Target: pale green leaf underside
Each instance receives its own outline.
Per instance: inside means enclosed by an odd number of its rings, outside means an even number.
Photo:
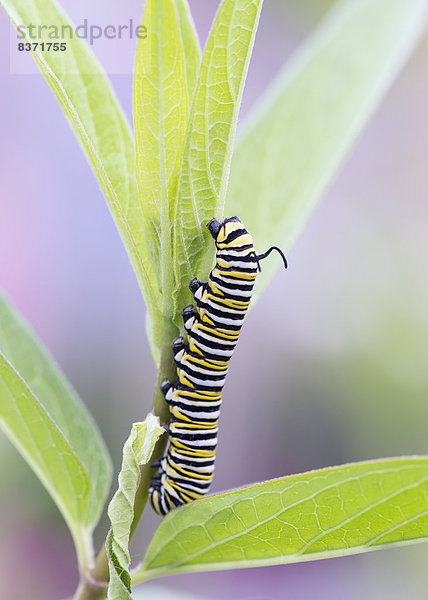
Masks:
[[[147,244],[151,261],[155,268],[162,291],[162,306],[158,306],[164,317],[171,317],[171,300],[173,285],[171,264],[172,260],[172,219],[182,152],[187,126],[191,100],[195,86],[200,59],[200,52],[196,35],[187,5],[183,0],[147,0],[143,18],[143,25],[148,32],[148,37],[139,41],[136,58],[134,86],[134,113],[137,165],[137,176],[142,214],[147,224],[148,239]],[[152,326],[155,345],[159,348],[162,342],[162,320],[159,314]]]
[[[88,503],[87,513],[84,517],[84,522],[89,527],[95,525],[105,501],[110,481],[111,469],[110,458],[100,434],[91,416],[45,347],[8,301],[0,295],[0,350],[20,375],[69,444],[89,475],[91,483],[91,492]]]
[[[156,271],[152,268],[146,247],[147,229],[142,213],[135,176],[135,153],[133,136],[109,82],[101,67],[91,52],[76,35],[68,41],[66,52],[36,51],[33,55],[41,71],[60,103],[71,126],[86,154],[105,196],[135,271],[146,301],[151,319],[149,331],[154,327],[153,322],[160,319],[159,308],[161,299]],[[60,32],[63,26],[70,25],[70,21],[58,7],[54,0],[0,0],[2,6],[15,26],[22,25],[46,26],[37,42],[49,41],[46,25],[57,27]]]
[[[253,236],[259,253],[275,243],[288,252],[353,143],[385,93],[394,77],[414,46],[424,26],[427,5],[426,0],[347,0],[340,2],[282,72],[275,84],[259,105],[239,141],[233,158],[225,214],[240,216]],[[261,293],[281,263],[279,258],[271,257],[264,262],[256,285],[255,298]]]
[[[187,286],[191,278],[196,275],[206,280],[213,257],[214,246],[206,229],[206,224],[213,216],[220,217],[223,211],[237,119],[248,66],[253,46],[263,0],[224,0],[216,16],[204,53],[199,77],[194,96],[184,148],[177,201],[174,216],[174,253],[173,262],[175,278],[174,307],[174,320],[179,327],[181,310],[191,299]]]
[[[390,545],[404,544],[428,539],[428,457],[410,457],[365,462],[324,469],[270,481],[200,500],[169,513],[161,523],[150,544],[143,565],[132,577],[135,582],[152,577],[173,573],[250,567],[290,563],[359,553]]]
[[[151,457],[155,444],[164,431],[159,422],[159,418],[149,414],[143,423],[134,423],[129,437],[124,446],[122,465],[118,480],[119,486],[109,505],[108,513],[111,523],[111,529],[107,541],[107,551],[109,559],[110,581],[108,595],[109,600],[121,600],[130,598],[130,584],[129,565],[130,561],[129,548],[130,531],[134,516],[134,502],[140,479],[140,466],[147,464]]]
[[[201,61],[201,50],[198,37],[187,0],[173,0],[173,1],[184,53],[184,61],[186,73],[186,77],[187,91],[190,105],[191,103],[197,80]]]
[[[89,475],[61,431],[38,400],[32,393],[18,373],[0,352],[0,426],[41,480],[51,495],[66,520],[75,541],[80,563],[84,561],[85,534],[83,524],[86,518],[91,485]]]

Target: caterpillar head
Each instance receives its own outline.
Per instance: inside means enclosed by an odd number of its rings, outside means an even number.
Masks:
[[[224,244],[229,236],[236,231],[238,236],[242,234],[247,232],[241,220],[237,216],[233,216],[222,221],[221,223],[214,218],[207,223],[207,227],[216,243],[220,243]]]
[[[262,254],[257,254],[254,247],[252,238],[241,221],[236,215],[225,220],[221,223],[214,218],[207,223],[207,227],[215,241],[218,250],[223,250],[244,251],[249,255],[254,255],[254,260],[257,264],[260,271],[260,261],[267,257],[274,250],[279,253],[283,261],[284,267],[287,268],[287,261],[285,256],[281,249],[276,246],[272,246],[269,250]]]

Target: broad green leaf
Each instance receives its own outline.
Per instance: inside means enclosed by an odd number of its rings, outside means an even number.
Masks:
[[[123,456],[122,467],[118,477],[119,487],[109,505],[108,512],[111,523],[111,528],[107,540],[107,553],[109,560],[110,581],[108,593],[109,600],[121,600],[130,598],[130,585],[131,581],[129,573],[130,558],[129,553],[129,546],[131,526],[134,516],[134,505],[136,493],[140,482],[140,466],[147,464],[151,457],[156,442],[164,432],[159,422],[159,418],[149,414],[145,421],[141,423],[134,423],[130,435],[123,448]]]
[[[82,567],[87,559],[88,545],[88,533],[82,525],[86,519],[91,486],[89,475],[66,438],[45,409],[4,355],[0,352],[0,426],[41,480],[58,506],[68,525],[75,541],[79,562]]]
[[[110,458],[98,429],[91,416],[47,350],[28,325],[6,299],[0,295],[0,350],[21,377],[70,446],[84,467],[90,479],[91,490],[87,504],[87,512],[82,517],[82,522],[90,528],[96,524],[105,501],[110,482],[111,470]]]
[[[172,249],[172,219],[183,146],[200,59],[199,45],[187,5],[183,0],[147,0],[142,24],[149,33],[147,39],[140,39],[138,44],[135,69],[134,92],[134,113],[137,165],[137,177],[142,215],[147,225],[148,238],[147,243],[151,259],[158,275],[162,297],[162,314],[169,316],[173,284],[171,275]],[[159,348],[162,344],[161,322],[157,322],[158,327],[153,331],[155,345]]]
[[[253,235],[259,253],[274,244],[289,251],[353,143],[384,95],[418,39],[426,21],[427,0],[346,0],[340,2],[285,68],[275,83],[256,108],[238,144],[232,163],[225,216],[239,215]],[[255,295],[259,296],[281,262],[279,258],[272,257],[263,262],[262,272],[258,278]]]
[[[67,41],[66,52],[41,51],[39,46],[33,55],[41,71],[58,100],[91,165],[105,196],[135,271],[146,301],[149,313],[148,329],[152,340],[154,331],[161,318],[159,308],[161,299],[156,271],[152,268],[146,246],[147,226],[142,214],[135,174],[135,153],[132,133],[109,82],[97,60],[77,35]],[[0,4],[5,10],[15,27],[30,25],[44,27],[37,42],[50,41],[46,25],[56,26],[60,32],[62,27],[70,26],[70,21],[58,7],[54,0],[0,0]],[[157,350],[152,346],[152,350],[155,355]],[[27,29],[27,40],[31,40]]]
[[[184,60],[188,99],[191,104],[199,72],[201,60],[201,51],[198,36],[195,27],[188,4],[188,0],[173,0],[176,15],[184,53]]]
[[[133,575],[133,582],[172,573],[239,568],[292,563],[364,552],[383,547],[428,540],[428,457],[409,457],[365,462],[324,469],[269,481],[245,488],[206,498],[172,511],[163,519],[150,544],[143,565]]]
[[[174,215],[174,234],[173,261],[175,280],[174,300],[172,318],[179,327],[181,310],[191,299],[187,286],[191,278],[196,275],[206,279],[213,258],[214,246],[205,225],[213,216],[220,217],[223,212],[237,120],[246,75],[253,46],[263,0],[223,0],[212,27],[203,56],[199,79],[196,88],[184,148],[178,195]]]

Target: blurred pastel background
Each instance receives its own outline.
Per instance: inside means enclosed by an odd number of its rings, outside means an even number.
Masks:
[[[295,247],[288,252],[289,270],[279,273],[247,320],[225,390],[214,492],[295,472],[364,459],[428,452],[428,203],[428,115],[428,36],[420,44],[362,136]],[[50,89],[40,75],[11,75],[9,63],[9,24],[3,11],[0,15],[0,169],[0,283],[55,356],[97,420],[113,457],[116,478],[122,447],[133,421],[141,420],[150,409],[156,375],[145,337],[145,308],[133,272],[97,183]],[[335,600],[425,598],[428,587],[427,546],[423,545],[345,558],[282,567],[177,576],[157,582],[159,599],[171,588],[205,599],[250,599]],[[41,485],[6,439],[0,436],[0,597],[9,600],[60,600],[72,594],[77,578],[73,547],[64,523]],[[241,114],[245,114],[295,48],[315,26],[331,2],[322,0],[268,0],[265,4]],[[112,83],[128,115],[132,120],[132,69],[135,42],[94,44],[94,50],[112,75]],[[106,24],[141,20],[141,1],[63,0],[62,4],[75,22],[84,18]],[[201,39],[205,40],[218,0],[189,0]],[[145,541],[159,519],[148,513],[132,548],[134,561],[143,557]],[[96,539],[101,543],[108,524],[102,521]]]

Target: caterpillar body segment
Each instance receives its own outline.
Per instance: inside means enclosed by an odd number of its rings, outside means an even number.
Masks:
[[[183,309],[183,320],[188,339],[187,345],[180,336],[173,341],[173,353],[177,368],[177,381],[173,384],[166,380],[162,381],[161,388],[171,413],[167,454],[158,464],[159,471],[152,479],[149,489],[149,495],[152,506],[158,514],[164,515],[173,508],[192,501],[206,494],[213,478],[219,418],[223,388],[230,363],[251,298],[260,260],[269,254],[273,247],[263,255],[257,255],[252,238],[238,217],[232,217],[220,223],[213,218],[207,225],[216,245],[216,263],[206,284],[195,278],[188,284],[194,298],[196,309],[190,304]],[[286,267],[286,260],[281,251],[275,247],[281,254]]]

